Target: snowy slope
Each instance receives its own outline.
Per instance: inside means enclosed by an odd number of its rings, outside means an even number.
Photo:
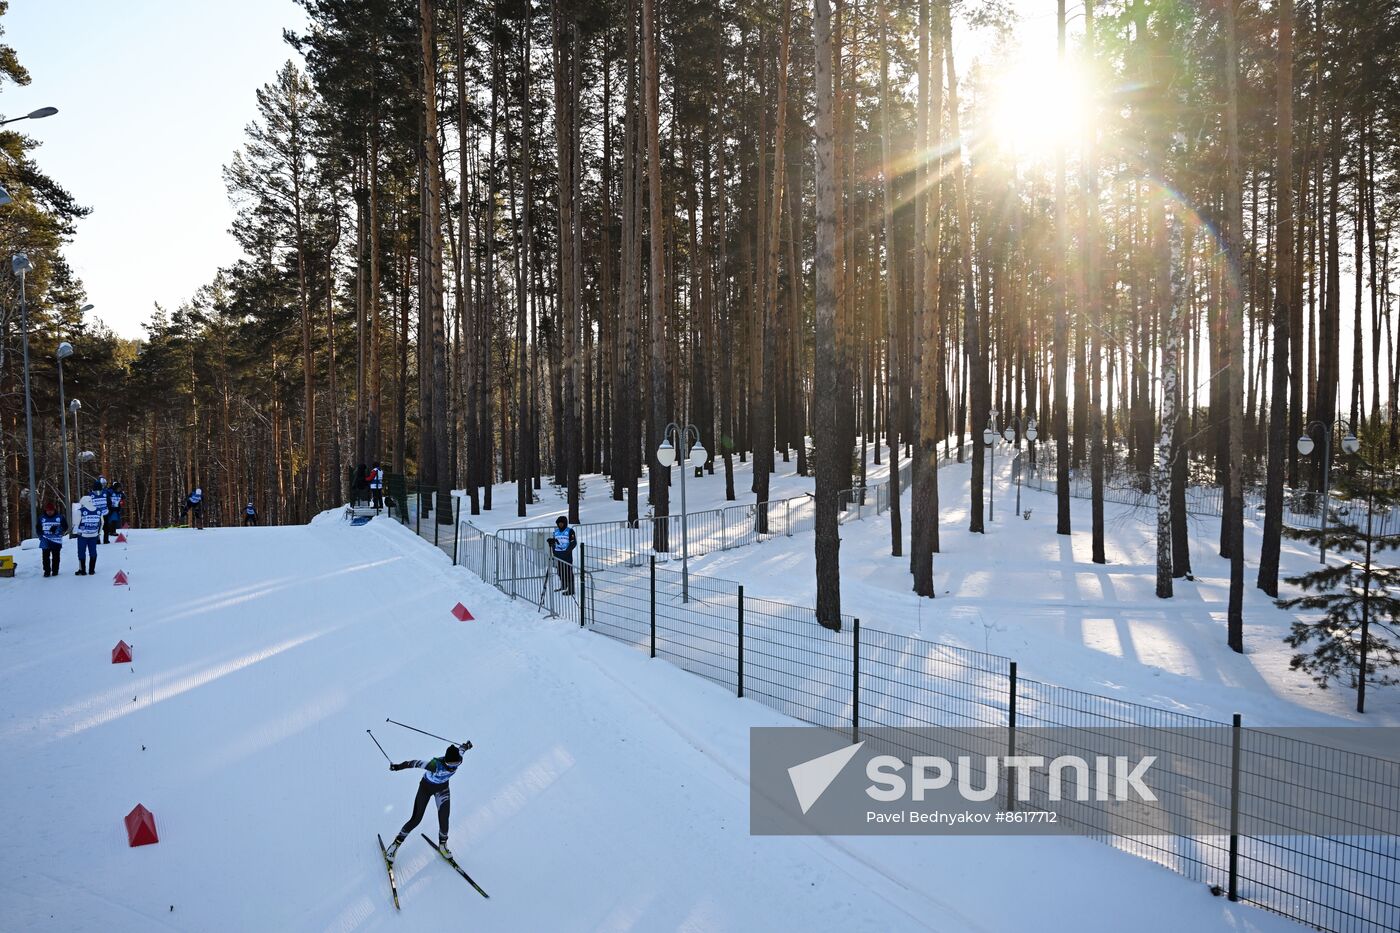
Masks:
[[[20,576],[0,583],[0,744],[7,832],[0,839],[0,930],[370,930],[433,926],[480,930],[1120,930],[1233,930],[1294,930],[1289,922],[1209,896],[1200,885],[1086,839],[758,838],[747,835],[747,728],[787,720],[609,639],[553,623],[495,593],[400,527],[380,519],[359,530],[327,517],[307,527],[132,532],[130,545],[102,547],[97,578],[41,579],[33,552],[20,554]],[[453,849],[492,898],[480,898],[414,836],[399,857],[402,916],[393,911],[373,833],[393,834],[410,806],[417,776],[390,772],[364,730],[371,727],[396,759],[437,754],[442,744],[383,723],[386,715],[476,743],[454,783]],[[162,842],[128,849],[121,818],[138,801],[154,811]],[[111,665],[108,652],[120,637],[135,646],[134,664]],[[447,611],[460,598],[479,621],[458,624]],[[132,577],[129,589],[109,582],[119,566]]]

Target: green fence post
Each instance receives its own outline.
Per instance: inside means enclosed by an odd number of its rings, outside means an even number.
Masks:
[[[744,642],[744,588],[742,584],[738,586],[737,641],[738,654],[737,663],[737,696],[741,699],[744,695],[743,650]]]
[[[585,627],[585,612],[587,593],[585,557],[585,547],[582,543],[578,545],[579,554],[579,624],[581,628]]]
[[[1228,900],[1238,901],[1239,809],[1241,742],[1241,714],[1235,713],[1232,720],[1232,746],[1230,808],[1230,831],[1228,865]]]
[[[1017,702],[1017,662],[1011,660],[1009,668],[1008,725],[1008,740],[1007,753],[1008,757],[1015,756],[1016,736]],[[1006,805],[1007,810],[1014,810],[1014,802],[1015,784],[1014,779],[1008,782]]]
[[[853,622],[853,674],[852,697],[852,743],[859,742],[859,672],[860,668],[859,659],[860,622],[857,617]]]

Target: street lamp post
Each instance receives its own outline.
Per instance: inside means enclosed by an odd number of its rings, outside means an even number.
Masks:
[[[988,483],[989,507],[988,522],[994,521],[995,452],[995,442],[999,437],[999,433],[996,427],[996,420],[999,415],[999,410],[991,409],[983,437],[984,443],[990,450],[989,472]]]
[[[1311,456],[1316,444],[1307,432],[1313,427],[1324,428],[1322,457],[1323,477],[1323,501],[1322,505],[1319,562],[1325,564],[1327,526],[1330,501],[1330,463],[1332,434],[1339,426],[1347,430],[1341,442],[1343,453],[1354,454],[1359,450],[1360,442],[1353,432],[1347,420],[1339,418],[1330,424],[1319,421],[1310,421],[1304,428],[1304,434],[1299,437],[1296,443],[1297,450],[1304,456]]]
[[[698,458],[702,464],[707,460],[707,453],[701,443],[698,429],[689,423],[682,428],[673,422],[666,425],[661,443],[656,452],[657,461],[669,470],[673,463],[681,463],[681,516],[683,579],[682,601],[688,602],[688,554],[686,488],[686,475],[685,462],[689,459]],[[692,434],[694,438],[693,446],[689,443]]]
[[[95,462],[96,457],[95,453],[89,449],[78,453],[76,458],[78,465],[78,479],[80,498],[82,494],[82,464]],[[75,438],[76,436],[76,419],[75,417]]]
[[[64,468],[64,515],[71,521],[71,507],[72,499],[71,494],[68,447],[67,442],[67,409],[64,391],[63,361],[74,354],[73,346],[65,341],[59,344],[56,353],[58,369],[58,381],[60,396],[60,407],[62,434],[62,448]]]
[[[1009,443],[1016,444],[1019,436],[1023,436],[1028,442],[1033,443],[1038,435],[1035,418],[1029,418],[1022,431],[1022,421],[1018,415],[1012,418],[1013,424],[1009,424],[1003,435]],[[1015,474],[1017,485],[1016,514],[1021,515],[1021,489],[1023,469],[1021,465],[1022,454],[1018,446],[1013,462],[1013,470]]]
[[[63,361],[75,353],[71,344],[65,341],[60,343],[56,351],[58,367],[58,378],[60,397],[60,408],[62,428],[62,446],[64,462],[64,481],[65,513],[71,522],[72,495],[69,480],[69,464],[66,421],[69,408],[65,401],[64,390]],[[76,445],[76,413],[81,404],[76,399],[72,402],[75,424],[75,447]],[[79,316],[95,308],[90,302],[79,309]]]
[[[20,252],[12,256],[12,271],[19,279],[20,310],[23,350],[24,394],[28,471],[28,494],[30,518],[29,527],[31,533],[37,533],[37,512],[32,413],[28,328],[28,316],[25,283],[26,276],[32,269],[32,265],[26,254]]]
[[[78,414],[82,406],[80,400],[76,398],[68,402],[68,412],[73,415],[74,427],[74,438],[77,484],[81,495],[83,487],[82,465],[84,461],[80,438],[78,420]]]

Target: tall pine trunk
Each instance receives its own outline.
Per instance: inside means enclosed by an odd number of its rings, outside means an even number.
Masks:
[[[815,557],[818,622],[831,630],[841,629],[838,494],[844,484],[842,473],[849,470],[849,456],[837,435],[836,295],[836,196],[835,135],[833,111],[833,65],[830,0],[814,0],[814,21],[816,97],[816,199],[814,429],[816,443]]]
[[[1284,478],[1287,466],[1289,439],[1287,422],[1293,286],[1293,169],[1292,165],[1293,31],[1293,0],[1279,0],[1278,57],[1276,84],[1277,118],[1276,155],[1277,237],[1276,241],[1277,259],[1273,314],[1272,378],[1271,382],[1264,526],[1257,583],[1257,587],[1272,597],[1278,597],[1278,577],[1282,524]]]

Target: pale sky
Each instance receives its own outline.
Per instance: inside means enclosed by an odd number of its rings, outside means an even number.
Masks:
[[[3,22],[6,38],[32,76],[28,88],[7,87],[0,96],[0,110],[10,117],[49,105],[60,109],[52,118],[13,125],[43,143],[35,155],[41,167],[92,210],[65,253],[84,283],[95,314],[122,336],[139,337],[156,301],[173,309],[239,254],[227,231],[233,216],[220,174],[255,113],[254,93],[295,52],[282,41],[282,29],[305,24],[300,8],[287,0],[14,0]]]
[[[255,114],[254,92],[295,52],[282,41],[282,29],[304,27],[304,14],[291,0],[13,0],[3,22],[6,42],[14,47],[34,79],[28,88],[8,87],[0,97],[0,112],[10,116],[53,105],[61,111],[51,118],[17,125],[42,143],[36,155],[41,167],[93,210],[65,251],[96,307],[93,313],[122,336],[139,338],[156,302],[174,309],[240,254],[228,230],[233,215],[220,171],[243,140],[243,129]],[[1018,33],[1054,48],[1054,0],[1011,0],[1023,19]],[[981,38],[958,24],[964,55],[959,71],[968,66]]]

